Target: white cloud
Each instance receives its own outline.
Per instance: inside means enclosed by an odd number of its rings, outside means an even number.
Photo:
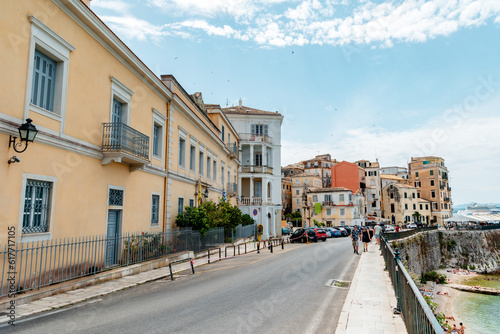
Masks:
[[[160,8],[170,19],[186,17],[173,24],[156,26],[152,25],[147,29],[142,29],[140,33],[131,32],[127,34],[136,38],[148,38],[149,31],[154,39],[163,33],[190,36],[194,33],[253,41],[262,46],[280,46],[315,44],[343,45],[348,43],[367,44],[384,47],[392,47],[395,42],[423,42],[437,37],[450,35],[460,29],[486,24],[490,21],[500,24],[500,1],[496,0],[409,0],[403,1],[389,0],[379,3],[368,0],[353,8],[338,0],[266,0],[216,0],[210,1],[188,0],[147,0],[148,5],[154,8]],[[130,14],[122,15],[127,20],[121,20],[117,17],[107,16],[103,18],[106,22],[111,22],[123,32],[135,29],[139,20],[133,21]],[[125,12],[130,8],[120,0],[98,0],[94,5],[99,8],[113,9]],[[225,19],[225,24],[221,27],[210,21]],[[342,17],[336,14],[341,7],[347,14]]]

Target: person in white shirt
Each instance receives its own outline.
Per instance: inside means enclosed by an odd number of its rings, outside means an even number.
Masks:
[[[380,245],[380,235],[382,231],[382,228],[378,222],[377,224],[374,228],[375,233],[375,237],[378,245]]]

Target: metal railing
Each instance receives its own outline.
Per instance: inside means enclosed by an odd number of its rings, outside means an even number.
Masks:
[[[273,174],[273,167],[267,166],[261,165],[263,166],[251,165],[244,165],[240,166],[240,173],[262,173]]]
[[[240,224],[233,230],[229,229],[231,230],[226,231],[226,242],[234,242],[239,239],[252,237],[252,236],[256,234],[256,224],[252,224],[244,226]]]
[[[149,160],[149,137],[125,124],[121,123],[103,123],[102,150],[120,151],[121,150],[129,153],[144,159]]]
[[[426,227],[409,230],[405,231],[397,232],[391,232],[385,233],[383,234],[385,238],[389,241],[394,240],[405,238],[421,232],[437,230],[439,226],[432,226],[430,227]]]
[[[232,142],[234,143],[229,142],[225,144],[227,148],[230,152],[230,157],[234,158],[238,156],[238,149],[237,142]]]
[[[417,287],[401,262],[399,258],[399,252],[392,249],[384,236],[381,239],[381,246],[380,246],[391,281],[394,288],[397,300],[396,312],[401,312],[408,334],[414,334],[435,333],[442,334],[444,332],[438,321]]]
[[[226,188],[228,193],[234,195],[238,194],[237,193],[237,183],[234,183],[228,182]]]
[[[269,136],[264,134],[257,134],[245,133],[241,133],[239,134],[241,142],[242,141],[261,142],[273,143],[272,142],[272,137]]]
[[[138,232],[121,235],[115,237],[99,236],[93,236],[26,243],[20,243],[15,245],[5,245],[4,250],[0,252],[0,259],[4,259],[1,271],[2,279],[0,287],[0,297],[7,295],[12,289],[17,293],[27,291],[85,276],[91,275],[117,267],[122,267],[158,258],[174,253],[189,250],[196,252],[224,244],[224,228],[211,229],[203,238],[198,231],[183,229],[175,231],[155,233]],[[7,286],[6,275],[15,271],[15,287]]]

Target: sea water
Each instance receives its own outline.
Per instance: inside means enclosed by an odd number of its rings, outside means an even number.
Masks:
[[[465,333],[484,334],[498,333],[500,326],[500,319],[499,315],[500,309],[500,296],[496,295],[489,295],[466,292],[461,292],[454,304],[454,311],[458,318],[456,322],[457,328],[462,321],[466,329]],[[466,282],[467,285],[490,287],[500,289],[500,280],[486,280],[478,277]]]

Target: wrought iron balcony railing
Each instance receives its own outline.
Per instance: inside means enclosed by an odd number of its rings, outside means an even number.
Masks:
[[[142,159],[149,160],[149,137],[125,124],[121,123],[103,123],[102,149],[109,151],[123,151]]]

